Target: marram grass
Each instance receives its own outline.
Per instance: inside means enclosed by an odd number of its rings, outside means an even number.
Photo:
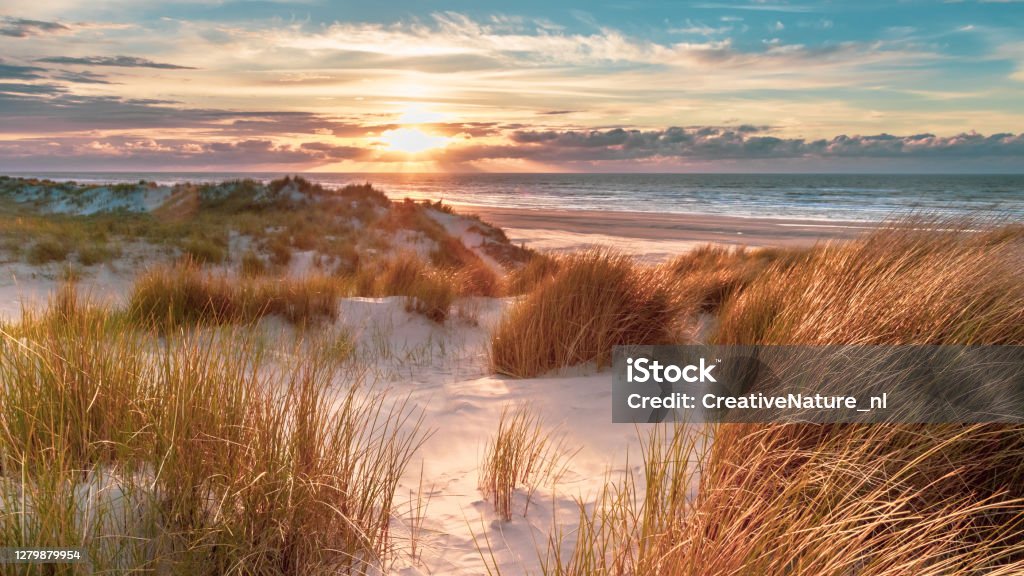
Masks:
[[[245,328],[161,336],[135,327],[129,316],[86,305],[65,290],[43,313],[25,312],[20,322],[4,325],[0,338],[0,539],[6,546],[74,546],[84,548],[91,563],[64,566],[65,573],[252,574],[318,574],[363,573],[384,565],[396,550],[390,532],[397,482],[423,438],[414,411],[363,384],[358,368],[337,363],[337,356],[316,340],[298,344],[293,354],[269,358]],[[47,574],[37,565],[8,565],[6,573]]]
[[[643,473],[611,476],[593,505],[580,504],[580,528],[571,534],[558,530],[541,554],[544,574],[575,575],[665,574],[681,576],[791,574],[854,576],[1024,574],[1024,425],[874,425],[720,424],[699,431],[694,427],[654,428],[643,444]],[[1020,272],[1024,257],[1024,237],[1019,226],[990,226],[983,222],[942,222],[917,219],[881,229],[852,242],[823,245],[756,263],[756,270],[728,270],[751,265],[750,253],[711,249],[677,260],[668,271],[684,284],[689,271],[707,278],[735,278],[723,292],[704,279],[689,279],[690,294],[715,295],[703,309],[717,314],[712,342],[746,344],[1024,344],[1024,284]]]

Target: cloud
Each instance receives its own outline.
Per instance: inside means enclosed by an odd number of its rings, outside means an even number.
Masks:
[[[238,111],[186,107],[175,101],[155,99],[134,99],[109,96],[87,96],[68,93],[64,87],[56,85],[3,84],[0,92],[15,92],[19,94],[0,94],[0,132],[47,134],[55,134],[105,130],[130,130],[137,131],[170,129],[199,131],[205,134],[240,137],[310,134],[344,128],[358,129],[363,125],[358,122],[346,122],[311,113],[301,112],[256,110],[242,112]]]
[[[0,104],[5,100],[4,95],[54,95],[66,92],[66,89],[61,86],[50,84],[34,84],[12,83],[0,83]],[[3,128],[0,128],[0,132],[2,132]]]
[[[647,130],[616,128],[604,130],[520,130],[509,133],[507,138],[478,143],[472,139],[447,146],[432,157],[443,167],[468,169],[478,162],[525,159],[551,167],[600,169],[607,167],[640,170],[649,165],[678,169],[690,165],[747,167],[754,170],[787,166],[826,166],[833,170],[848,167],[936,166],[946,169],[969,170],[976,166],[1017,166],[1024,157],[1024,135],[1007,133],[984,135],[972,132],[946,136],[930,134],[899,135],[840,135],[825,139],[779,138],[769,134],[764,127],[750,126],[728,127],[697,126]],[[369,146],[312,139],[299,143],[283,143],[270,138],[156,138],[137,135],[96,136],[85,135],[0,141],[0,167],[17,165],[21,169],[85,168],[102,169],[308,169],[344,161],[368,163],[406,160],[403,155]]]
[[[737,128],[709,127],[673,127],[662,130],[615,129],[582,131],[516,131],[509,137],[513,145],[468,147],[450,151],[449,161],[471,161],[485,159],[528,159],[558,163],[589,162],[650,159],[685,159],[712,160],[821,158],[876,158],[899,159],[928,158],[961,159],[1003,157],[1024,158],[1024,134],[1003,133],[986,136],[972,132],[945,137],[929,134],[898,136],[883,134],[864,136],[841,135],[828,139],[781,138],[764,134],[762,127],[741,126]]]
[[[22,80],[39,79],[45,77],[41,74],[46,71],[43,67],[25,66],[6,64],[0,58],[0,79],[13,79]]]
[[[303,169],[345,159],[356,159],[371,152],[366,149],[313,143],[297,146],[277,143],[268,139],[248,139],[236,141],[215,141],[207,142],[184,139],[162,139],[139,136],[118,136],[101,138],[77,137],[52,140],[30,139],[11,141],[0,141],[0,167],[13,166],[23,169],[38,169],[50,167],[60,167],[64,169],[99,168],[115,169],[129,167],[143,170],[164,168],[201,169],[260,168]]]
[[[21,38],[51,33],[56,33],[70,31],[69,27],[60,23],[9,17],[0,17],[0,36],[4,36]]]
[[[64,70],[57,72],[53,75],[54,79],[81,84],[112,84],[105,75],[95,73],[87,71],[68,71]]]
[[[41,62],[68,65],[103,66],[120,67],[129,67],[179,70],[180,69],[196,69],[193,67],[157,62],[143,58],[127,56],[115,56],[111,57],[103,56],[79,57],[58,56],[42,58],[36,61]]]

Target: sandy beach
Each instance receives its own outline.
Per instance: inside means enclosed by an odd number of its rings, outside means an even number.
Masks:
[[[504,229],[513,242],[524,243],[533,249],[562,251],[609,245],[640,255],[646,260],[661,260],[700,244],[713,243],[756,247],[779,246],[808,246],[823,240],[850,239],[874,227],[870,223],[846,221],[736,217],[698,214],[677,214],[583,210],[536,210],[479,206],[466,206],[459,209],[480,215],[483,219]]]

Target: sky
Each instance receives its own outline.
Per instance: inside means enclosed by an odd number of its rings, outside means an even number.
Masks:
[[[1024,1],[983,1],[619,0],[614,2],[530,0],[512,2],[395,0],[329,2],[324,0],[145,2],[137,0],[0,0],[0,171],[54,171],[617,172],[1024,172]]]

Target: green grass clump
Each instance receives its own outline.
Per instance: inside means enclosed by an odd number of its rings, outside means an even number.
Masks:
[[[193,261],[199,263],[210,263],[215,264],[224,262],[228,256],[226,243],[200,236],[187,238],[181,245],[182,252]]]
[[[67,259],[71,251],[70,247],[64,242],[57,238],[52,236],[48,236],[39,239],[30,247],[26,255],[27,262],[34,265],[41,265],[53,262],[61,262]]]
[[[78,262],[84,266],[92,266],[108,262],[120,256],[120,250],[104,242],[94,242],[82,247],[77,250]]]
[[[457,294],[451,276],[442,271],[430,270],[420,274],[407,290],[405,307],[407,311],[418,313],[438,323],[443,323],[447,318]]]
[[[243,277],[255,277],[267,274],[267,265],[261,257],[250,249],[243,254],[240,264],[240,272]]]
[[[626,255],[607,250],[597,250],[569,255],[560,261],[557,273],[508,310],[495,330],[491,341],[491,363],[496,372],[517,377],[533,377],[554,369],[594,361],[600,367],[610,363],[612,346],[627,344],[668,344],[676,341],[681,308],[670,287],[656,269],[639,265]]]
[[[372,297],[404,296],[406,309],[411,312],[419,313],[436,322],[443,322],[447,319],[453,302],[458,295],[458,279],[449,271],[431,268],[412,252],[402,252],[378,265],[363,265],[350,280],[356,295]]]

